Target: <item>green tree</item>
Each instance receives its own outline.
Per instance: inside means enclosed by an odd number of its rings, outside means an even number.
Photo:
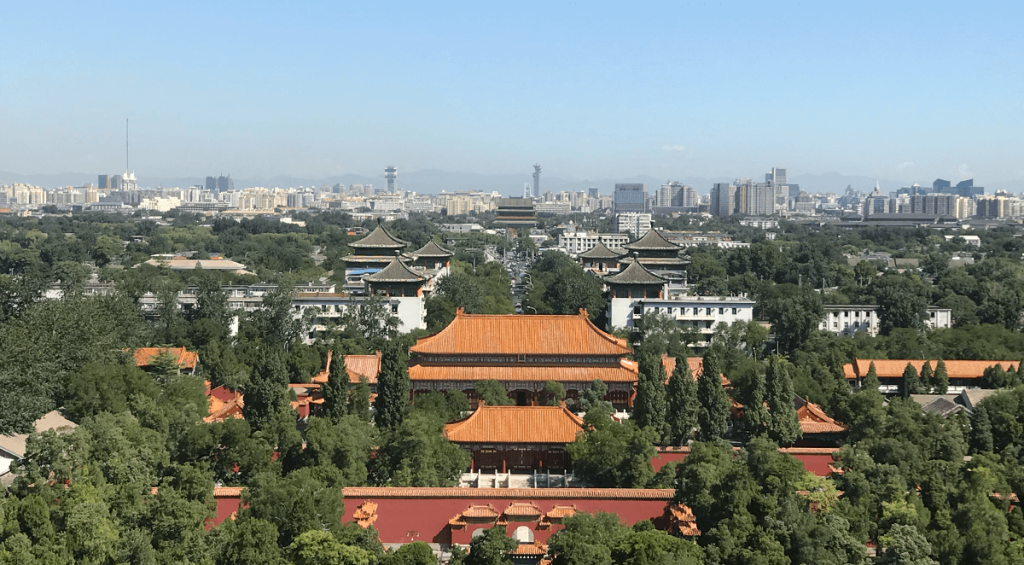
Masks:
[[[349,376],[345,364],[345,355],[339,350],[334,350],[331,355],[331,361],[328,371],[328,380],[320,386],[324,401],[321,407],[321,415],[336,421],[348,413],[349,391],[348,392]],[[367,410],[367,418],[369,414]]]
[[[369,422],[371,417],[370,404],[370,399],[372,391],[368,381],[366,377],[361,375],[358,382],[352,389],[349,396],[347,408],[348,414],[355,416],[364,421]]]
[[[738,426],[738,430],[742,438],[747,441],[762,434],[767,433],[772,420],[769,410],[765,403],[768,392],[765,376],[762,372],[760,367],[755,367],[750,374],[750,380],[742,387],[738,387],[737,396],[737,401],[743,405],[743,414]],[[775,357],[769,357],[769,365]]]
[[[554,381],[546,381],[544,387],[544,394],[547,405],[553,406],[557,406],[565,399],[566,395],[564,387],[560,382]]]
[[[884,548],[877,563],[888,565],[939,565],[929,555],[931,551],[931,546],[925,537],[919,533],[916,527],[911,525],[895,524],[887,535],[879,539]]]
[[[666,414],[667,406],[665,384],[666,377],[664,368],[660,361],[660,357],[650,353],[644,353],[639,360],[639,377],[632,419],[640,428],[650,429],[657,438],[666,437]]]
[[[604,399],[608,392],[608,386],[599,379],[595,379],[591,382],[591,386],[585,390],[579,398],[579,410],[583,412],[589,412],[589,410],[599,403],[603,403],[607,405],[608,412],[612,411],[611,405],[605,402]]]
[[[338,470],[324,466],[302,468],[291,473],[285,478],[272,473],[264,473],[257,476],[243,494],[243,502],[248,504],[247,509],[240,511],[239,520],[252,518],[269,521],[277,525],[278,534],[277,541],[281,547],[290,545],[300,534],[312,530],[335,532],[341,529],[341,519],[344,513],[342,490],[342,477]]]
[[[675,367],[666,387],[667,406],[666,413],[666,425],[672,445],[678,446],[687,444],[692,437],[697,424],[698,403],[697,398],[697,385],[685,357],[677,357]]]
[[[228,520],[213,530],[211,537],[212,553],[216,565],[251,565],[256,563],[270,565],[289,565],[283,557],[278,542],[278,529],[272,521],[249,518],[248,519]]]
[[[937,364],[932,380],[932,394],[946,394],[948,389],[949,381],[947,370],[944,360],[940,359]]]
[[[311,530],[301,534],[288,546],[286,551],[295,565],[370,565],[374,562],[373,555],[364,549],[340,543],[331,532]]]
[[[818,327],[824,316],[821,296],[810,287],[785,284],[766,288],[758,299],[775,335],[776,341],[783,352],[789,352],[801,346]]]
[[[992,426],[988,411],[988,407],[986,403],[982,403],[976,407],[971,416],[971,429],[970,444],[972,453],[992,453],[994,448],[994,443]]]
[[[510,398],[504,386],[498,380],[481,380],[474,383],[474,390],[483,402],[489,405],[497,406],[506,405],[513,405],[514,401]]]
[[[564,528],[549,539],[549,552],[554,558],[553,565],[612,565],[612,548],[617,547],[630,536],[630,531],[615,514],[600,512],[592,515],[584,512],[579,512],[563,521]]]
[[[589,486],[609,488],[641,488],[646,486],[654,476],[651,460],[656,453],[652,443],[652,432],[640,428],[631,420],[619,424],[613,421],[607,411],[593,409],[587,412],[585,419],[585,431],[577,436],[576,440],[565,447],[574,463],[575,474]]]
[[[394,486],[444,487],[457,485],[462,473],[469,468],[471,457],[465,450],[445,438],[442,432],[444,422],[435,415],[413,409],[398,427],[383,431],[377,458],[373,462],[372,477],[374,484]]]
[[[909,361],[903,373],[901,387],[904,397],[908,396],[911,394],[924,394],[924,389],[920,381],[917,369]]]
[[[244,391],[244,399],[243,414],[246,420],[254,430],[261,430],[280,414],[288,410],[288,373],[279,351],[262,348],[258,351],[256,362],[248,383]]]
[[[697,435],[697,441],[712,441],[723,438],[727,431],[730,415],[730,405],[728,396],[722,385],[717,353],[711,347],[703,358],[703,369],[697,380],[697,398],[698,402],[697,419],[698,428]]]
[[[920,381],[920,385],[925,394],[934,389],[933,376],[933,371],[931,365],[931,360],[926,360],[922,367],[919,377]]]
[[[387,554],[381,562],[381,565],[437,565],[438,561],[430,545],[425,542],[417,541],[412,543],[404,544],[395,551]]]
[[[471,541],[469,554],[464,561],[465,565],[499,565],[512,564],[507,555],[517,546],[516,541],[507,536],[504,527],[496,526],[484,531],[482,535],[477,536]]]
[[[337,420],[314,417],[309,418],[305,432],[306,441],[303,457],[309,465],[332,465],[342,472],[342,484],[348,486],[358,486],[367,484],[370,454],[375,445],[377,438],[373,427],[367,422],[355,416],[343,416]]]
[[[404,356],[396,343],[390,341],[384,348],[382,352],[380,372],[378,378],[378,394],[376,400],[376,423],[379,428],[386,429],[396,428],[401,424],[407,412],[410,403],[411,385]]]
[[[794,406],[794,391],[788,362],[778,356],[774,356],[769,359],[766,375],[767,399],[769,417],[768,434],[771,439],[782,445],[790,445],[801,436],[799,421]]]
[[[870,288],[871,293],[879,306],[879,330],[882,335],[889,335],[893,329],[900,328],[923,329],[928,302],[925,294],[926,290],[922,281],[916,275],[906,274],[888,274],[875,278]]]

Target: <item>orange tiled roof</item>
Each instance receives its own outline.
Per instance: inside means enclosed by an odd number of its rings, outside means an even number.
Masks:
[[[592,323],[583,309],[578,315],[484,315],[466,314],[459,308],[454,320],[445,328],[436,334],[420,339],[410,349],[410,353],[429,354],[521,354],[544,355],[626,355],[632,350],[625,341],[601,330]]]
[[[515,517],[538,517],[543,514],[542,510],[535,504],[531,502],[512,502],[504,512],[504,516]]]
[[[572,499],[601,500],[671,500],[675,494],[675,489],[584,488],[472,488],[450,487],[343,487],[344,498],[449,498],[535,500],[549,499],[562,500]]]
[[[367,355],[345,355],[345,365],[350,384],[357,384],[361,377],[366,377],[369,384],[376,384],[380,370],[382,353],[378,350],[375,354]],[[312,378],[312,382],[321,384],[326,383],[329,379],[329,370],[333,355],[333,351],[328,351],[328,355],[326,365],[324,369]]]
[[[207,417],[202,420],[208,424],[215,422],[223,422],[229,418],[242,419],[242,409],[246,404],[245,398],[240,391],[227,389],[226,387],[221,386],[211,390],[208,387],[207,394],[207,398],[210,402],[207,411]],[[224,394],[225,391],[230,392],[230,397]]]
[[[533,555],[538,556],[547,554],[548,546],[536,540],[534,543],[520,543],[509,553],[512,555]]]
[[[670,519],[670,529],[683,536],[693,537],[700,535],[700,531],[697,526],[695,516],[690,508],[684,505],[674,504],[669,507]]]
[[[805,401],[804,405],[797,409],[797,413],[801,430],[805,434],[840,433],[849,430],[848,426],[842,424],[828,416],[818,405]]]
[[[490,519],[497,518],[500,514],[492,505],[489,504],[485,505],[472,505],[460,514],[464,518],[486,518]]]
[[[494,406],[482,405],[471,415],[465,419],[444,426],[444,433],[450,441],[458,443],[530,443],[561,444],[570,443],[576,439],[576,435],[583,430],[583,420],[563,406]]]
[[[578,511],[575,505],[569,506],[561,506],[555,505],[552,509],[546,513],[546,517],[550,519],[563,519],[575,515]]]
[[[896,360],[874,359],[856,359],[851,367],[854,371],[850,372],[843,371],[848,379],[866,376],[872,361],[875,365],[876,374],[880,378],[900,378],[908,363],[912,364],[919,374],[926,360],[914,360],[904,359]],[[950,379],[980,379],[987,368],[1000,364],[1005,370],[1016,370],[1019,362],[1014,360],[945,360],[947,374]],[[930,365],[933,370],[937,367],[938,360],[931,360]]]
[[[353,514],[353,518],[360,527],[366,529],[376,521],[377,517],[376,511],[378,507],[377,502],[366,501],[357,507]]]
[[[595,379],[599,379],[606,383],[615,382],[624,382],[635,383],[639,379],[635,363],[622,358],[618,366],[491,366],[433,365],[413,364],[408,368],[409,377],[413,382],[420,381],[465,381],[474,382],[484,380],[543,382],[550,380],[558,382],[590,382]]]
[[[703,359],[700,357],[687,357],[687,365],[695,381],[703,372]],[[675,369],[677,359],[666,354],[662,354],[661,358],[661,362],[666,372],[666,383]],[[722,373],[721,378],[723,386],[731,386],[730,382]]]
[[[138,367],[144,367],[149,366],[153,358],[164,352],[168,353],[175,357],[179,366],[184,369],[194,370],[198,362],[198,353],[189,351],[185,347],[178,348],[166,348],[148,347],[135,349],[133,356]]]
[[[240,496],[245,487],[227,487],[221,486],[219,487],[214,487],[213,492],[214,497],[228,497],[228,498]]]
[[[848,363],[843,365],[843,370],[845,378],[850,380],[858,378],[856,372],[852,363]],[[865,376],[867,371],[865,369]]]

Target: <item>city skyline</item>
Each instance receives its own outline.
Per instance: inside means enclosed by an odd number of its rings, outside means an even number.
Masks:
[[[0,142],[0,170],[27,175],[73,171],[91,175],[121,172],[124,119],[132,122],[132,166],[140,177],[198,176],[229,169],[242,178],[283,176],[321,178],[350,174],[377,176],[388,163],[410,172],[436,170],[485,175],[529,175],[529,164],[544,162],[545,179],[733,177],[780,165],[814,174],[835,172],[912,182],[977,177],[987,184],[1024,180],[1020,106],[1021,75],[1009,72],[1024,44],[1012,26],[1024,13],[1019,5],[985,6],[953,11],[932,4],[874,5],[847,12],[834,6],[671,6],[657,3],[638,11],[607,3],[582,12],[576,5],[524,7],[344,7],[315,3],[297,7],[198,4],[173,11],[142,5],[86,7],[70,4],[44,9],[25,4],[8,9],[9,30],[0,41],[7,56],[0,63],[0,121],[6,134]],[[140,39],[130,44],[81,40],[100,29],[133,29]],[[200,22],[217,33],[183,33]]]

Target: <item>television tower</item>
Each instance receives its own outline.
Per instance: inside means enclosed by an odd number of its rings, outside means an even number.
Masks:
[[[395,187],[397,175],[397,171],[396,167],[392,166],[387,166],[385,169],[385,177],[387,184],[387,192],[393,194],[396,192],[396,187]]]
[[[534,165],[533,182],[533,197],[540,197],[540,179],[541,167],[538,163]]]

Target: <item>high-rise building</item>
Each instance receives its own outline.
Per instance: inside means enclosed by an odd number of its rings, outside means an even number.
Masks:
[[[207,176],[205,182],[205,186],[206,190],[213,192],[213,191],[217,190],[217,178],[212,176]]]
[[[775,213],[774,191],[773,187],[767,183],[753,183],[745,186],[744,206],[742,212],[744,214],[755,216],[771,215]]]
[[[533,182],[533,192],[532,196],[535,197],[540,194],[540,179],[541,167],[538,163],[534,165]]]
[[[599,189],[596,187],[590,187],[588,190],[588,197],[591,198],[598,198],[600,197],[599,193]]]
[[[647,211],[647,196],[646,185],[642,183],[618,183],[615,185],[614,208],[615,213],[624,212],[638,212],[643,213]]]
[[[394,194],[396,190],[397,169],[393,166],[387,166],[385,169],[385,177],[387,184],[387,192],[390,194]]]
[[[100,189],[112,189],[112,177],[109,175],[99,175],[98,180],[97,187]]]
[[[222,192],[228,192],[234,190],[234,184],[230,174],[226,177],[222,175],[217,178],[216,187],[207,189],[212,191],[215,190]]]
[[[368,184],[364,185],[364,194],[366,197],[370,197],[374,196],[374,189],[372,184]]]
[[[710,213],[716,216],[729,216],[735,211],[735,204],[736,186],[728,183],[715,183],[710,195]]]

